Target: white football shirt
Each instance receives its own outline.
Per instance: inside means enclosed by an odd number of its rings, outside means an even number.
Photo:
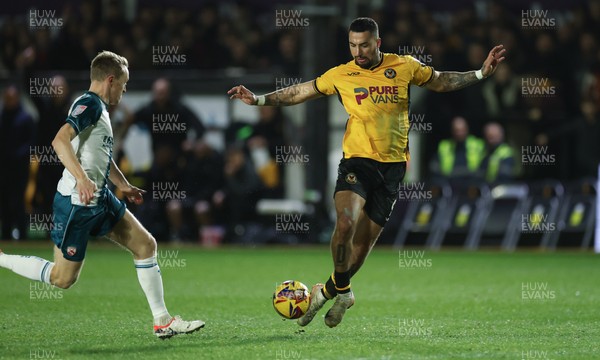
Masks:
[[[66,120],[75,130],[77,135],[71,142],[77,159],[90,179],[96,184],[97,189],[92,200],[88,206],[97,206],[99,197],[107,190],[107,184],[112,156],[113,140],[113,134],[106,103],[95,93],[88,91],[75,100],[70,109]],[[65,196],[71,196],[71,203],[75,205],[84,205],[80,200],[76,185],[75,177],[65,168],[57,187],[58,192]]]

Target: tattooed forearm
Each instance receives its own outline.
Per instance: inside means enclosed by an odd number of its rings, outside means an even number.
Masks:
[[[476,78],[475,71],[463,72],[454,72],[448,71],[446,72],[439,72],[435,78],[426,86],[432,90],[443,92],[458,90],[471,85],[480,81]]]
[[[265,95],[265,105],[270,106],[286,106],[293,105],[297,103],[297,101],[295,101],[296,93],[300,91],[297,86],[289,86],[291,87],[283,88]]]
[[[273,106],[286,106],[293,105],[322,96],[322,94],[317,92],[314,87],[313,81],[306,82],[279,89],[275,91],[265,95],[265,101],[264,105]]]
[[[282,94],[282,89],[273,92],[265,95],[265,105],[270,106],[283,106],[292,105],[291,101],[290,97],[291,97],[289,93],[285,94]]]

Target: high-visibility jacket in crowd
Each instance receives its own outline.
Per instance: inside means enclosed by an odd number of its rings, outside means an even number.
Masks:
[[[503,160],[513,158],[513,152],[512,148],[508,145],[503,143],[498,146],[489,156],[487,167],[485,174],[486,180],[489,182],[493,182],[497,179],[500,165]]]
[[[468,170],[473,173],[476,173],[485,154],[485,144],[483,140],[472,135],[468,135],[465,141],[465,146],[467,166]],[[441,174],[447,176],[451,175],[453,171],[455,162],[455,154],[456,142],[452,139],[447,139],[440,142],[438,148],[438,154]]]

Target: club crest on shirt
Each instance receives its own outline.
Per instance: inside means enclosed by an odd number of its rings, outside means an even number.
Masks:
[[[393,69],[389,68],[385,70],[384,74],[388,79],[392,79],[396,77],[396,71]]]
[[[88,107],[84,105],[78,105],[72,110],[71,115],[72,117],[76,117],[80,114],[84,112],[84,110]]]
[[[348,173],[345,178],[346,182],[349,184],[353,185],[357,183],[357,178],[355,174],[353,173]]]
[[[75,255],[77,251],[76,247],[70,246],[68,247],[67,248],[67,255],[72,256],[74,256]]]

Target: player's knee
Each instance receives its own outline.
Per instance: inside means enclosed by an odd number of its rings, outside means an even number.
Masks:
[[[148,255],[149,256],[145,256],[145,258],[150,257],[155,255],[157,250],[157,243],[155,239],[152,235],[148,235],[148,236],[144,243],[143,249],[142,249],[144,253]]]
[[[57,278],[53,283],[53,285],[59,288],[64,289],[68,289],[72,287],[76,282],[78,278],[78,276],[64,276]]]
[[[336,224],[335,230],[339,237],[346,239],[350,238],[354,232],[356,221],[350,217],[345,215],[343,215],[338,217]]]
[[[134,245],[129,248],[132,253],[136,259],[146,259],[151,257],[156,256],[157,246],[156,239],[150,234],[148,233],[143,236],[139,238]]]

